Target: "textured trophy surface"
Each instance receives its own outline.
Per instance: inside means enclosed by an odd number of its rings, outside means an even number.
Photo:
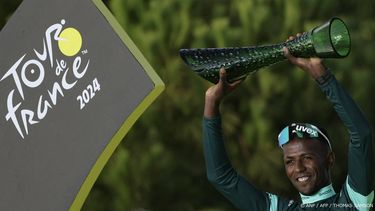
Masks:
[[[283,46],[287,47],[293,56],[306,58],[310,57],[331,58],[339,58],[346,57],[350,51],[350,37],[349,32],[344,22],[340,19],[335,17],[324,24],[313,29],[290,41],[273,45],[268,45],[244,47],[212,48],[180,49],[180,55],[185,62],[192,70],[205,79],[213,83],[217,83],[219,79],[219,71],[222,66],[226,69],[228,82],[232,82],[241,79],[263,67],[282,61],[286,59],[283,54]]]

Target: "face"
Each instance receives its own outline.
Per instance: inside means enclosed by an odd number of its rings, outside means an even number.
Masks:
[[[286,173],[289,179],[296,189],[301,193],[305,195],[311,195],[315,193],[325,186],[331,184],[330,174],[329,172],[334,162],[334,154],[328,150],[326,146],[319,141],[315,140],[305,139],[294,139],[283,146],[284,158],[284,162]]]

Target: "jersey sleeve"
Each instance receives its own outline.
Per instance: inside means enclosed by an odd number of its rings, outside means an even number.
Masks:
[[[320,87],[332,104],[335,110],[347,129],[350,137],[348,157],[348,175],[346,183],[350,198],[355,203],[369,203],[373,200],[374,188],[374,166],[373,143],[371,129],[368,122],[359,108],[353,100],[339,84],[336,79],[332,74],[328,74],[327,80],[320,84]]]
[[[213,118],[204,118],[203,123],[203,135],[205,160],[206,164],[207,177],[214,187],[229,200],[240,210],[277,210],[278,196],[264,192],[258,189],[235,171],[230,162],[227,155],[223,141],[220,117],[215,117]]]

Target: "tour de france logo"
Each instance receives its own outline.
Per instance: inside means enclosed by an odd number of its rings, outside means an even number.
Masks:
[[[50,26],[41,35],[40,40],[43,46],[33,49],[19,57],[17,61],[12,65],[0,79],[0,83],[6,80],[11,80],[14,82],[5,101],[1,98],[0,106],[6,106],[7,110],[5,117],[6,121],[11,122],[23,140],[30,132],[31,126],[40,123],[55,106],[64,99],[85,76],[89,69],[90,61],[88,49],[83,49],[83,40],[82,35],[78,29],[74,27],[65,27],[66,22],[63,18],[61,21]],[[78,90],[80,94],[76,97],[77,101],[77,107],[82,111],[100,89],[100,85],[97,78],[93,78],[89,84],[85,84],[87,88],[83,90]],[[25,94],[25,90],[40,88],[47,74],[54,74],[57,81],[52,81],[52,87],[43,90],[39,97],[31,99]],[[36,106],[28,107],[24,106],[25,102],[35,102]]]

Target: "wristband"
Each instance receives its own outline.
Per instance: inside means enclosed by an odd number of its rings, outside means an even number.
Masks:
[[[332,76],[332,75],[331,71],[327,68],[326,67],[326,72],[321,76],[316,79],[315,79],[318,84],[321,85],[328,81]]]

